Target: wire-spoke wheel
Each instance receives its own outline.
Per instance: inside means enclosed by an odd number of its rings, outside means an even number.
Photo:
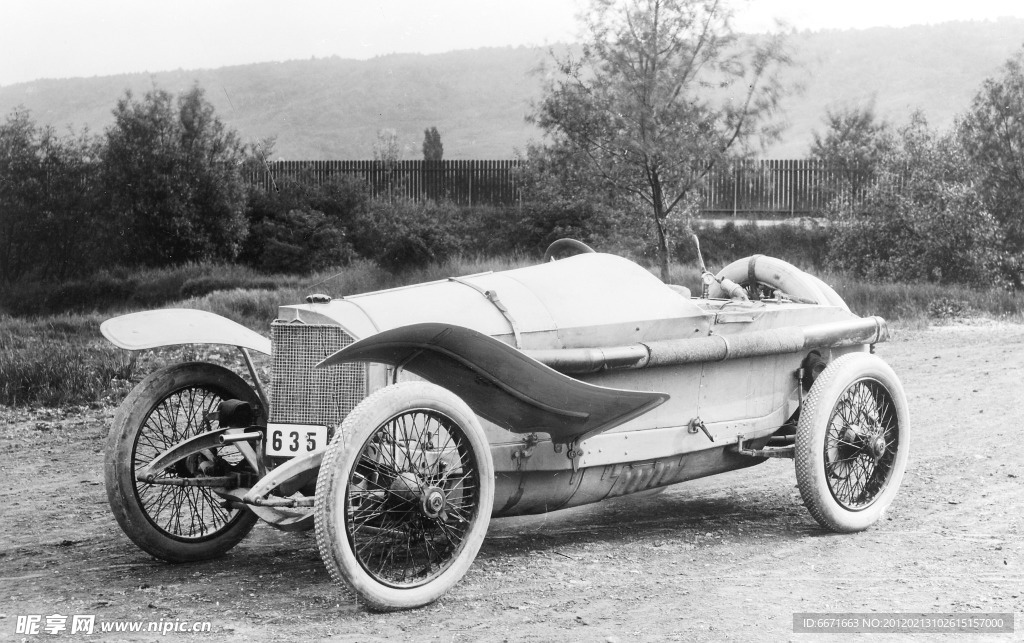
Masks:
[[[258,408],[258,397],[245,381],[226,368],[206,363],[182,363],[159,370],[142,381],[123,401],[117,412],[108,438],[105,471],[108,500],[117,521],[128,537],[144,551],[169,562],[184,562],[207,559],[223,554],[245,537],[257,521],[256,515],[247,510],[227,507],[223,499],[206,486],[189,486],[190,479],[255,472],[252,453],[247,458],[238,445],[225,445],[191,456],[158,475],[159,482],[151,483],[137,481],[136,475],[159,455],[178,443],[217,426],[205,419],[225,399],[241,399]]]
[[[834,531],[847,532],[863,530],[878,520],[892,501],[901,483],[909,451],[909,414],[905,395],[896,374],[880,359],[867,353],[855,353],[840,358],[828,366],[815,381],[803,404],[796,436],[796,470],[799,489],[809,511],[820,524]]]
[[[314,512],[319,551],[333,579],[372,609],[389,610],[420,607],[439,598],[465,574],[482,544],[492,509],[494,486],[493,466],[488,443],[476,417],[464,402],[446,390],[426,382],[407,382],[384,388],[364,400],[347,417],[324,458],[318,479]]]

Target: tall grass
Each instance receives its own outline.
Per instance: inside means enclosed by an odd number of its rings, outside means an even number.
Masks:
[[[84,279],[58,283],[25,281],[6,286],[0,293],[0,312],[18,316],[150,308],[183,299],[230,288],[275,289],[302,284],[305,278],[293,275],[264,275],[247,266],[228,264],[190,263],[174,267],[140,270],[116,269],[103,271]]]
[[[101,319],[99,315],[61,315],[55,317],[29,320],[0,317],[0,404],[11,405],[37,404],[57,406],[95,402],[115,389],[122,388],[135,377],[137,356],[101,343],[98,328]]]
[[[1024,293],[996,288],[980,288],[956,285],[943,285],[931,283],[886,283],[870,282],[845,275],[833,274],[818,275],[833,287],[846,302],[854,313],[861,315],[879,315],[887,319],[907,323],[918,323],[960,317],[984,317],[1017,323],[1024,323]]]

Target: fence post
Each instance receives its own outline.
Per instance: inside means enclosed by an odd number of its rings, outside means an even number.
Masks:
[[[788,163],[790,176],[789,179],[790,189],[789,187],[790,195],[790,219],[795,216],[796,185],[796,161],[789,161]]]
[[[738,189],[740,178],[740,172],[739,163],[732,163],[733,167],[733,202],[732,215],[735,221],[737,217],[738,203]]]

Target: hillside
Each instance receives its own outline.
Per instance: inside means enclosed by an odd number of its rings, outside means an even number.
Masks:
[[[406,158],[419,158],[424,127],[436,126],[442,134],[446,159],[508,158],[541,134],[523,120],[540,91],[541,75],[535,71],[548,56],[544,50],[520,47],[483,49],[432,55],[397,54],[361,61],[332,58],[257,64],[208,70],[183,70],[103,77],[45,80],[0,87],[0,113],[6,114],[20,104],[30,110],[36,120],[60,127],[85,125],[99,132],[111,122],[111,109],[127,88],[139,96],[154,85],[177,92],[198,81],[224,120],[248,139],[277,136],[276,159],[369,159],[377,129],[386,127],[398,130]],[[782,141],[764,154],[769,157],[803,157],[827,107],[874,100],[879,114],[896,123],[904,122],[912,109],[923,109],[933,124],[946,127],[967,106],[983,80],[997,73],[1003,62],[1024,43],[1024,19],[1005,19],[993,22],[964,22],[927,26],[795,33],[791,41],[798,66],[791,72],[791,79],[804,85],[804,92],[785,101],[786,115],[790,125]]]

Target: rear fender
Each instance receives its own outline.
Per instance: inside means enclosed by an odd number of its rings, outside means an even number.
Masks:
[[[114,345],[127,350],[138,350],[185,344],[217,344],[230,345],[253,350],[267,355],[271,354],[271,340],[227,318],[206,311],[187,309],[160,309],[129,314],[109,319],[101,324],[101,333]]]

